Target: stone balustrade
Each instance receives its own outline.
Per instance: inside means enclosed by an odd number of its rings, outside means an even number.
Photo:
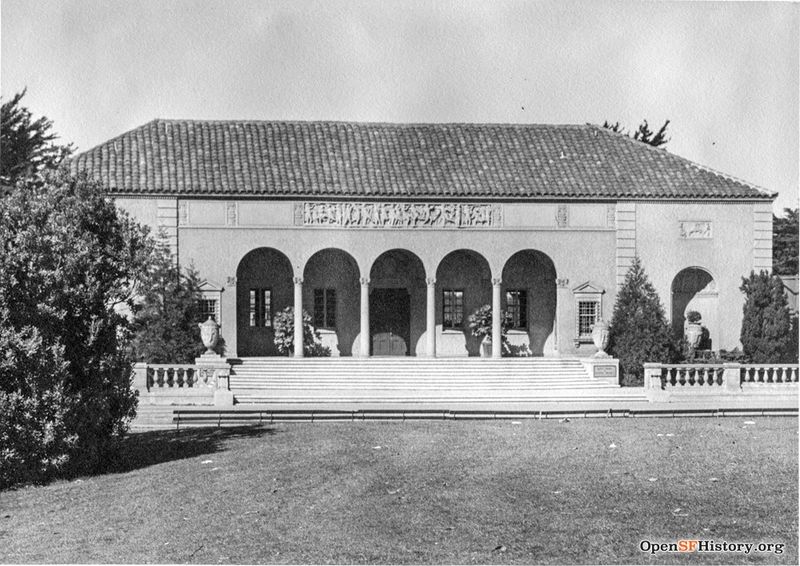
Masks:
[[[200,357],[195,364],[158,364],[136,363],[133,369],[134,374],[133,388],[139,392],[140,403],[168,405],[233,405],[233,397],[229,390],[230,365],[222,358],[208,360]]]
[[[798,364],[741,364],[735,363],[713,364],[676,364],[644,363],[644,387],[650,401],[668,401],[672,398],[685,400],[693,396],[707,395],[754,394],[780,394],[786,392],[797,393],[798,381]]]

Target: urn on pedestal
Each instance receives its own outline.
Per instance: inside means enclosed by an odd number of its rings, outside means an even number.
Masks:
[[[594,355],[594,357],[601,358],[605,358],[610,356],[605,352],[605,348],[608,346],[609,338],[609,326],[607,322],[602,319],[598,319],[592,327],[592,339],[595,346],[598,350]]]
[[[691,311],[687,313],[687,324],[685,333],[685,337],[688,345],[692,350],[696,350],[700,343],[702,337],[703,331],[701,323],[701,314],[696,311]]]
[[[204,323],[198,323],[200,330],[202,343],[206,348],[205,354],[215,354],[214,349],[219,341],[219,326],[210,315]]]

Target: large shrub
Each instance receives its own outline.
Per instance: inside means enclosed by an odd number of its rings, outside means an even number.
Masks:
[[[643,381],[643,363],[648,362],[668,362],[674,360],[676,348],[666,318],[663,306],[638,257],[633,262],[627,273],[623,284],[618,292],[609,331],[609,352],[620,361],[623,385],[641,385]]]
[[[166,246],[162,244],[155,251],[153,259],[139,290],[139,301],[135,308],[135,315],[132,331],[131,353],[134,360],[152,363],[193,363],[205,350],[202,344],[198,324],[202,322],[199,305],[202,295],[200,287],[202,282],[196,270],[192,267],[182,270],[175,264]],[[216,347],[217,353],[223,354],[225,344],[221,338]]]
[[[294,307],[287,307],[278,313],[274,319],[274,342],[280,354],[288,356],[294,354]],[[320,332],[313,326],[311,317],[304,309],[303,314],[303,347],[304,355],[308,357],[327,357],[331,355],[330,349],[321,344]]]
[[[4,249],[0,257],[0,434],[2,454],[0,476],[4,485],[20,481],[36,481],[68,466],[74,471],[96,470],[124,432],[135,411],[136,397],[131,391],[131,365],[125,348],[128,337],[128,319],[121,313],[132,308],[134,291],[153,248],[147,233],[106,198],[101,188],[82,177],[73,177],[62,171],[29,181],[21,181],[0,203],[0,240]]]
[[[762,271],[757,274],[753,271],[748,278],[742,278],[741,290],[746,296],[743,311],[743,318],[740,338],[745,355],[754,363],[797,362],[797,331],[796,316],[794,324],[780,277]]]

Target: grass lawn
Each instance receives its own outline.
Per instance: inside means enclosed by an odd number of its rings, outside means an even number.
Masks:
[[[124,456],[111,473],[0,493],[0,562],[331,563],[798,563],[798,422],[795,417],[699,419],[590,419],[508,422],[394,422],[286,424],[266,428],[136,433],[127,438]],[[638,549],[641,539],[671,543],[687,537],[730,542],[779,542],[785,544],[784,554],[644,554]]]

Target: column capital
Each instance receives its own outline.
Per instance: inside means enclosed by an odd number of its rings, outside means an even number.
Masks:
[[[502,283],[502,278],[492,278],[492,285],[495,286],[500,286]]]
[[[302,285],[303,283],[303,278],[299,277],[294,277],[293,280],[295,285]]]
[[[431,287],[435,286],[436,282],[436,278],[434,277],[428,277],[427,279],[426,277],[426,282],[427,286]]]
[[[366,277],[361,277],[360,280],[360,284],[363,286],[369,286],[370,282],[370,279]]]

